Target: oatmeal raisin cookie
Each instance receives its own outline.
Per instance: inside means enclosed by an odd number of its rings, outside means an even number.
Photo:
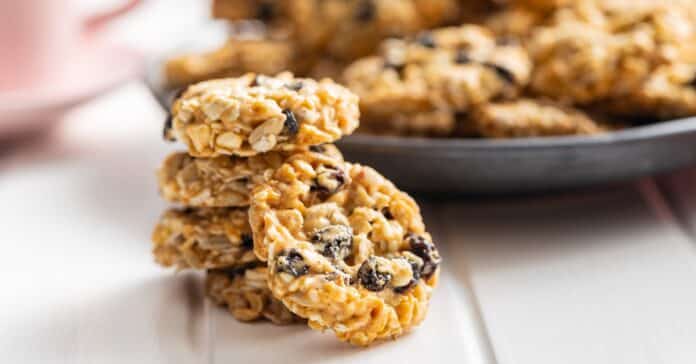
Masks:
[[[301,163],[297,161],[280,167],[270,180],[254,188],[249,219],[253,227],[257,256],[269,264],[269,288],[292,312],[308,320],[309,326],[318,330],[331,329],[339,339],[358,345],[368,345],[376,340],[396,338],[420,323],[425,317],[432,291],[437,283],[441,259],[424,225],[416,202],[371,168],[355,164],[341,163],[328,165],[320,163]]]
[[[191,155],[198,157],[213,157],[221,155],[251,156],[272,151],[289,150],[332,142],[353,132],[359,122],[358,97],[348,90],[328,79],[317,82],[311,79],[295,78],[289,73],[282,73],[274,78],[250,73],[238,78],[218,79],[192,85],[173,103],[171,128],[165,131],[165,136],[185,142]]]
[[[606,127],[592,119],[582,111],[568,107],[564,107],[541,101],[528,99],[522,99],[508,102],[486,104],[477,108],[471,116],[470,121],[479,135],[489,138],[504,138],[573,135],[585,135],[601,133],[607,131]]]
[[[531,63],[524,49],[516,44],[499,44],[491,32],[481,26],[467,25],[425,32],[410,40],[386,40],[379,55],[358,60],[345,71],[344,78],[349,88],[360,96],[360,104],[364,124],[373,129],[394,130],[406,133],[448,135],[455,127],[455,114],[469,112],[474,106],[494,100],[516,97],[528,82],[531,70]],[[438,115],[437,121],[429,129],[426,121],[431,115]]]

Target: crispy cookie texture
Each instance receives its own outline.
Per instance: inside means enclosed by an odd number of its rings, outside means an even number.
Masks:
[[[238,78],[212,80],[192,85],[175,101],[172,110],[172,128],[166,131],[165,136],[183,141],[188,147],[189,154],[198,157],[213,157],[221,155],[251,156],[271,151],[288,150],[332,142],[353,132],[359,124],[358,98],[352,92],[328,79],[317,82],[311,79],[295,78],[289,73],[283,73],[273,77],[269,77],[250,73]]]
[[[474,106],[493,100],[515,98],[528,83],[532,66],[526,51],[519,44],[509,43],[499,44],[490,30],[474,25],[465,25],[424,32],[409,40],[390,39],[384,42],[379,55],[361,59],[349,66],[343,76],[349,88],[360,96],[360,102],[364,124],[375,129],[393,129],[420,134],[431,132],[437,135],[447,134],[455,128],[454,114],[470,111]],[[451,115],[449,124],[442,124],[445,119],[439,118],[429,131],[422,121],[433,113],[447,113]]]
[[[547,102],[529,99],[523,99],[507,102],[486,104],[480,107],[472,114],[470,122],[479,135],[490,138],[504,138],[573,135],[585,135],[598,134],[608,131],[606,127],[580,110]]]
[[[288,11],[287,7],[292,3],[292,0],[212,0],[212,16],[215,18],[230,20],[234,20],[257,19],[261,21],[268,22],[274,21],[287,16]]]
[[[218,305],[226,306],[233,317],[240,321],[247,322],[266,319],[277,325],[286,325],[303,321],[287,309],[280,300],[273,297],[268,286],[268,268],[260,264],[207,271],[205,285],[206,294]]]
[[[423,320],[427,312],[431,294],[437,283],[441,258],[424,226],[418,206],[413,199],[396,188],[393,184],[371,168],[355,164],[337,163],[331,165],[296,161],[281,166],[269,181],[256,187],[253,192],[250,219],[255,238],[255,250],[258,257],[269,262],[269,288],[292,312],[308,320],[309,326],[318,330],[331,329],[340,340],[363,346],[378,340],[393,339],[407,332]]]
[[[224,268],[236,265],[259,262],[253,251],[253,236],[249,225],[247,210],[234,208],[187,208],[185,209],[169,209],[161,217],[152,234],[153,252],[156,261],[163,266],[179,269],[207,269]]]
[[[307,158],[312,158],[315,154],[321,154],[321,158],[328,157],[342,160],[343,158],[338,148],[331,144],[325,144],[299,149],[295,151],[271,152],[249,157],[227,156],[221,156],[209,158],[199,158],[190,156],[184,152],[173,153],[166,158],[157,173],[160,192],[164,199],[171,202],[194,207],[223,207],[248,206],[250,193],[253,186],[265,180],[274,170],[282,165],[287,159],[296,154],[305,153]]]

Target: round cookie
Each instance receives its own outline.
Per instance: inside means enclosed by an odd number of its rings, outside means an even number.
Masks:
[[[530,137],[598,134],[609,130],[580,110],[531,99],[522,99],[508,102],[484,104],[476,109],[472,114],[469,121],[478,134],[487,138],[503,138]]]
[[[558,11],[550,25],[535,30],[528,47],[535,65],[530,87],[533,92],[539,95],[577,104],[589,104],[622,97],[641,87],[642,83],[662,65],[681,62],[687,57],[692,57],[694,40],[696,42],[696,24],[679,6],[654,2],[652,6],[615,8],[599,3],[582,2],[577,6],[566,7]]]
[[[321,2],[301,0],[293,2],[294,12],[291,16],[294,21],[298,42],[309,40],[311,46],[320,49],[329,56],[338,60],[349,61],[372,54],[378,47],[380,42],[385,38],[411,35],[421,30],[456,22],[459,18],[461,6],[457,0],[331,0]],[[312,39],[311,34],[321,35]],[[313,18],[317,21],[306,21]]]
[[[268,269],[264,265],[254,264],[249,266],[207,271],[205,285],[206,294],[218,305],[226,306],[235,319],[246,322],[266,319],[278,325],[285,325],[299,322],[302,320],[292,313],[277,299],[273,297],[267,284]]]
[[[356,61],[344,72],[344,78],[349,88],[359,95],[364,124],[369,128],[402,130],[407,133],[445,135],[453,131],[456,126],[454,114],[469,112],[472,107],[496,99],[512,98],[518,95],[527,83],[531,72],[531,63],[524,49],[516,44],[498,44],[492,33],[483,27],[471,25],[458,27],[444,28],[423,33],[408,41],[392,39],[384,42],[380,54]],[[429,130],[422,121],[427,119],[427,114],[449,113],[451,117],[447,119],[441,118]],[[449,120],[448,125],[442,122]]]
[[[290,42],[283,40],[257,39],[235,39],[231,38],[221,47],[212,51],[199,54],[186,54],[177,56],[168,60],[165,65],[164,72],[167,85],[172,88],[184,86],[197,82],[216,78],[240,76],[248,72],[255,72],[263,74],[275,74],[287,70],[298,72],[303,72],[302,64],[299,62],[296,50]]]
[[[249,157],[223,156],[208,158],[201,158],[193,157],[184,152],[173,153],[166,158],[157,173],[160,192],[164,199],[171,202],[194,207],[220,207],[247,206],[249,202],[249,195],[252,187],[261,182],[274,170],[295,154],[306,153],[309,159],[315,154],[321,154],[320,158],[328,157],[342,160],[343,158],[339,150],[332,144],[324,144],[294,151],[280,152],[271,152]]]
[[[613,115],[651,121],[691,116],[696,115],[696,63],[673,63],[658,67],[641,86],[629,94],[617,100],[609,100],[595,105],[599,110]]]
[[[310,79],[295,78],[289,73],[282,73],[275,77],[247,74],[241,77],[207,81],[189,86],[183,94],[173,103],[171,124],[165,127],[165,137],[181,140],[187,145],[189,154],[198,157],[212,157],[222,155],[250,156],[271,151],[286,150],[332,142],[343,136],[351,134],[359,124],[358,97],[345,88],[327,79],[318,82]]]
[[[259,262],[253,251],[253,238],[248,219],[247,209],[225,208],[187,208],[185,209],[169,209],[161,217],[152,234],[153,252],[156,261],[163,266],[179,269],[205,269],[224,268],[236,265]]]
[[[437,283],[441,259],[424,225],[416,202],[371,168],[355,164],[341,163],[307,163],[296,161],[287,163],[278,169],[270,180],[254,188],[250,213],[257,257],[268,261],[270,289],[293,313],[308,320],[309,326],[318,330],[331,329],[340,340],[357,345],[368,345],[376,340],[396,338],[420,323],[426,315],[431,294]]]
[[[263,21],[271,27],[291,28],[291,38],[304,52],[319,53],[337,60],[348,61],[371,54],[384,38],[410,35],[421,30],[459,22],[466,11],[477,11],[478,16],[488,6],[465,4],[458,0],[280,0],[273,1],[266,0],[215,0],[213,6],[213,16],[234,20],[254,18]]]

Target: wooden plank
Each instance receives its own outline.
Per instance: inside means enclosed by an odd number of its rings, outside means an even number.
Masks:
[[[680,221],[685,229],[692,235],[692,239],[696,239],[696,169],[692,168],[683,170],[667,175],[663,176],[658,179],[658,184],[663,192],[668,203],[674,210],[677,217]]]
[[[165,205],[158,196],[153,172],[168,149],[157,140],[162,125],[151,117],[160,113],[147,107],[148,100],[135,87],[117,92],[114,96],[80,111],[78,117],[62,127],[44,149],[26,151],[5,160],[11,165],[0,170],[0,218],[2,229],[0,244],[4,255],[0,286],[0,350],[6,363],[186,363],[203,362],[207,352],[206,333],[200,275],[192,274],[175,275],[156,266],[151,258],[149,238],[152,227]]]
[[[3,288],[0,292],[0,351],[7,362],[26,363],[120,363],[124,362],[173,363],[199,362],[204,353],[202,301],[199,276],[187,274],[176,276],[155,266],[150,255],[148,236],[161,206],[150,182],[140,182],[141,174],[130,174],[131,169],[140,167],[136,159],[120,153],[117,160],[107,158],[83,159],[4,172],[0,185],[0,200],[4,201],[0,213],[3,229],[0,245],[5,256],[0,282]]]
[[[679,363],[696,362],[696,347],[692,344],[696,333],[696,292],[692,289],[696,276],[696,257],[689,240],[669,217],[644,196],[655,192],[650,181],[637,186],[627,186],[551,198],[511,199],[499,202],[470,202],[452,203],[438,212],[450,235],[462,237],[459,245],[448,247],[447,264],[457,266],[462,262],[468,267],[475,296],[479,304],[498,363],[570,364],[575,363]]]

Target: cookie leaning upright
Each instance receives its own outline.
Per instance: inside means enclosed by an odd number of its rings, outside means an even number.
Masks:
[[[179,139],[187,145],[189,154],[198,157],[212,157],[220,155],[250,156],[271,151],[286,150],[332,142],[354,131],[359,122],[358,98],[347,89],[327,79],[318,82],[310,79],[295,78],[289,73],[282,73],[275,77],[247,74],[241,77],[207,81],[192,85],[176,100],[172,108],[172,120],[165,133],[168,138]]]
[[[432,290],[438,281],[440,257],[425,228],[416,202],[371,168],[355,164],[314,161],[310,163],[300,158],[281,166],[269,180],[253,189],[250,220],[254,234],[254,248],[259,258],[269,262],[269,286],[274,296],[279,299],[294,313],[308,320],[310,327],[319,330],[331,329],[339,339],[358,345],[368,345],[376,340],[395,338],[405,333],[425,319]]]

